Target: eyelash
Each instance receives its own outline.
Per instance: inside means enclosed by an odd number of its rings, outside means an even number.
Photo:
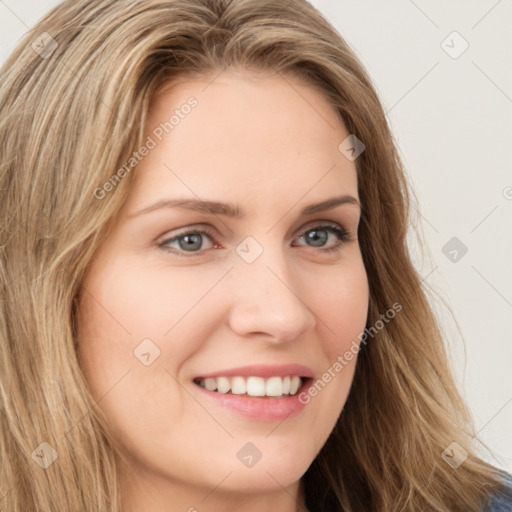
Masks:
[[[180,257],[189,257],[199,254],[205,250],[191,251],[184,251],[180,249],[172,248],[166,245],[188,235],[205,235],[211,238],[214,245],[218,244],[211,229],[205,228],[200,229],[184,232],[174,237],[168,239],[159,244],[158,247],[167,252],[170,252]],[[340,251],[345,242],[350,242],[352,239],[350,235],[343,227],[335,225],[319,225],[308,229],[301,234],[299,238],[303,237],[307,232],[322,230],[328,231],[336,235],[338,239],[337,243],[333,246],[328,248],[319,248],[320,252],[329,253]],[[186,252],[190,255],[185,255]]]

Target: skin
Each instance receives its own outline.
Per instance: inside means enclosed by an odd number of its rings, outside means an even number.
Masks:
[[[356,166],[337,149],[348,133],[337,113],[320,92],[293,77],[228,69],[211,79],[181,81],[153,98],[146,128],[147,135],[193,95],[199,104],[139,163],[129,197],[96,254],[83,281],[78,320],[79,357],[90,388],[113,429],[124,456],[120,469],[124,512],[224,511],[303,510],[304,497],[300,479],[325,443],[343,408],[354,376],[355,356],[298,415],[274,422],[254,420],[207,401],[192,379],[200,374],[243,365],[295,363],[309,365],[318,379],[351,345],[365,326],[369,298],[368,283],[357,237],[360,205],[348,203],[300,218],[302,207],[345,193],[358,199]],[[184,198],[232,202],[247,212],[241,219],[165,207],[136,217],[134,213],[163,198]],[[319,234],[329,237],[316,245],[307,236],[312,229],[325,223],[345,228],[351,238],[330,254],[322,250],[340,243],[336,235],[326,230]],[[202,236],[187,253],[184,237],[166,244],[184,257],[158,246],[174,236],[210,226],[214,237]],[[250,265],[234,250],[249,235],[263,248],[263,253]],[[134,349],[147,337],[160,349],[160,355],[147,367],[134,355]],[[263,454],[258,463],[247,469],[235,455],[249,441]]]

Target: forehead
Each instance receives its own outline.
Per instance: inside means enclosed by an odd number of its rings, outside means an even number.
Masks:
[[[155,194],[204,198],[229,196],[234,200],[253,200],[260,205],[265,201],[281,201],[285,197],[296,202],[307,194],[309,199],[322,198],[333,192],[350,193],[357,198],[357,176],[354,162],[349,161],[338,149],[339,144],[349,135],[339,116],[326,97],[316,89],[289,75],[266,73],[246,73],[230,69],[208,78],[184,80],[173,84],[160,92],[152,100],[145,129],[145,141],[149,136],[156,144],[137,166],[134,187],[130,201],[139,204],[155,198]]]

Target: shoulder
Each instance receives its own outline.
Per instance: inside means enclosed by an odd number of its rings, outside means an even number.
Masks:
[[[512,511],[512,475],[506,473],[502,473],[504,483],[504,487],[500,491],[494,495],[483,510],[482,512],[508,512]]]

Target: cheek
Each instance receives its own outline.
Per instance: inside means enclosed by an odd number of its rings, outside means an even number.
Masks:
[[[212,285],[223,273],[223,269],[217,269],[216,275],[205,276],[199,272],[175,272],[171,275],[157,265],[136,265],[129,258],[116,260],[113,264],[90,273],[83,283],[77,318],[78,338],[78,349],[82,368],[96,399],[102,396],[129,370],[131,375],[126,380],[131,382],[137,379],[136,389],[148,391],[147,387],[157,387],[154,376],[159,374],[169,388],[172,380],[164,369],[174,376],[182,363],[198,348],[192,341],[208,338],[208,326],[202,327],[203,322],[197,322],[197,312],[201,311],[201,319],[206,320],[204,307],[198,308],[202,297],[207,294]],[[144,356],[152,361],[147,367],[143,363]],[[190,320],[195,321],[192,329]]]
[[[118,333],[131,336],[132,341],[147,339],[162,340],[165,344],[181,326],[188,321],[189,316],[202,306],[202,299],[208,294],[212,287],[225,273],[228,268],[219,266],[206,271],[198,267],[184,268],[172,268],[161,263],[145,262],[139,257],[119,259],[104,276],[97,276],[90,286],[98,302],[108,310],[107,316],[100,313],[104,322],[121,324],[125,329],[116,329]]]
[[[358,350],[360,343],[360,336],[366,325],[369,301],[369,289],[366,271],[362,259],[356,259],[351,265],[341,269],[331,270],[330,276],[325,276],[320,291],[316,297],[315,311],[318,317],[317,326],[321,334],[319,340],[322,346],[324,357],[324,364],[323,373],[320,377],[321,382],[317,387],[336,410],[342,409],[350,388],[357,360]],[[324,386],[330,389],[323,393]]]
[[[115,264],[89,277],[83,284],[82,301],[80,305],[81,320],[81,333],[84,338],[108,340],[110,346],[124,352],[129,348],[133,350],[138,343],[147,338],[154,340],[161,340],[169,337],[172,330],[208,289],[209,283],[199,281],[189,272],[175,272],[172,276],[155,266],[136,265],[124,260],[116,260]]]
[[[93,397],[107,416],[115,438],[129,451],[148,430],[148,425],[152,425],[155,432],[169,425],[169,418],[183,414],[183,404],[176,390],[176,382],[169,376],[175,373],[174,367],[180,364],[180,347],[173,347],[170,354],[169,346],[162,334],[173,325],[173,315],[165,315],[165,311],[172,311],[174,305],[169,300],[163,301],[157,286],[146,275],[136,274],[137,279],[129,280],[124,277],[135,274],[124,273],[117,267],[107,273],[95,276],[84,282],[82,299],[79,305],[77,321],[78,349],[81,366]],[[151,363],[147,366],[143,362],[145,353],[150,353]]]
[[[316,312],[319,318],[319,323],[323,324],[322,329],[326,334],[324,338],[326,352],[332,359],[343,353],[355,340],[359,341],[357,337],[365,328],[368,313],[369,291],[367,276],[363,263],[361,261],[346,268],[337,270],[324,278],[316,297]]]
[[[317,319],[318,341],[323,353],[323,367],[310,389],[299,396],[301,402],[308,405],[310,417],[315,419],[317,427],[312,426],[310,431],[315,432],[314,449],[320,449],[327,437],[334,427],[345,404],[351,388],[356,365],[359,345],[359,336],[364,330],[367,318],[369,297],[369,291],[366,271],[361,260],[342,269],[330,270],[320,279],[311,309],[315,312]]]

